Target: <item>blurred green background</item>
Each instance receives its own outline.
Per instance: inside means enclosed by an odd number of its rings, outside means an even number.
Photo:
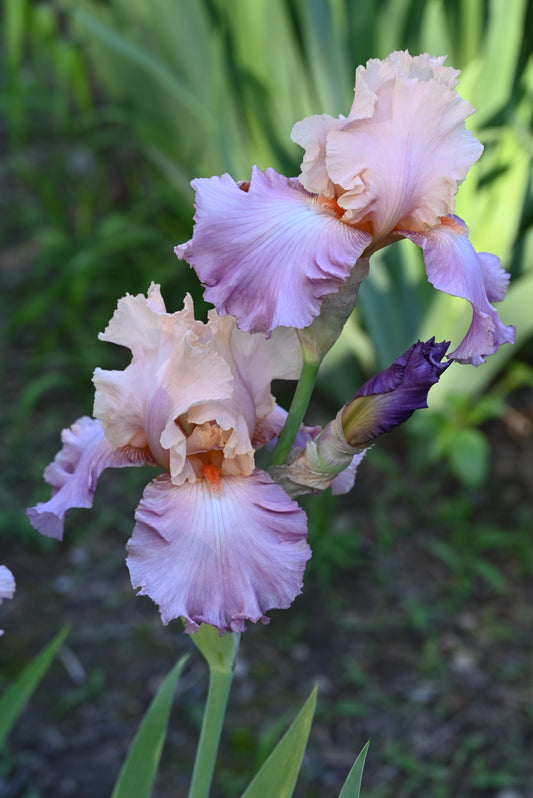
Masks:
[[[458,193],[457,211],[469,225],[474,246],[497,254],[513,278],[499,315],[517,328],[517,340],[479,368],[452,366],[430,396],[431,410],[412,420],[395,444],[420,482],[406,483],[405,466],[378,449],[370,455],[367,519],[360,522],[342,506],[339,523],[331,523],[338,506],[328,493],[309,505],[313,551],[309,578],[336,609],[331,589],[341,569],[364,562],[366,575],[374,575],[387,595],[388,569],[417,523],[427,534],[422,549],[441,563],[447,575],[436,594],[400,596],[402,625],[425,637],[421,668],[437,669],[446,620],[464,601],[478,597],[479,583],[498,599],[526,584],[533,571],[531,502],[509,491],[505,523],[482,507],[495,493],[485,487],[494,461],[494,436],[487,437],[487,422],[505,419],[531,442],[530,412],[533,383],[533,202],[531,187],[533,72],[529,31],[533,30],[533,3],[522,0],[142,0],[3,0],[0,99],[1,182],[0,306],[2,403],[0,422],[0,543],[11,550],[54,547],[37,541],[23,514],[24,507],[47,496],[41,473],[59,447],[59,429],[92,410],[91,374],[95,367],[122,368],[128,353],[97,342],[122,294],[145,292],[151,280],[161,283],[168,310],[179,309],[188,290],[204,313],[195,273],[173,255],[173,247],[191,236],[193,209],[192,178],[230,172],[235,179],[247,179],[253,163],[296,176],[303,151],[288,138],[294,122],[311,113],[346,114],[352,102],[355,66],[398,49],[448,55],[447,64],[462,70],[458,91],[479,110],[467,123],[486,148]],[[429,287],[418,248],[405,241],[375,255],[356,310],[322,368],[313,420],[326,421],[368,376],[385,367],[419,337],[450,338],[456,345],[470,320],[469,306]],[[378,790],[371,795],[493,795],[490,769],[481,764],[464,791],[447,791],[448,776],[420,768],[398,741],[384,756],[404,777],[405,792]],[[131,474],[131,506],[126,514],[119,489],[92,514],[75,515],[69,534],[75,542],[110,527],[128,537],[132,513],[146,478]],[[305,640],[305,622],[296,613],[285,653]],[[340,707],[340,698],[336,710],[348,722],[365,711],[361,704]],[[351,688],[365,687],[365,676],[350,664]],[[471,739],[458,768],[479,750]],[[502,786],[515,783],[502,765]],[[383,696],[376,693],[374,709],[379,713]],[[515,412],[523,397],[527,413]]]

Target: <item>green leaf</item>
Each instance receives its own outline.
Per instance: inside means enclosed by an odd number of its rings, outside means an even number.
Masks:
[[[133,742],[112,794],[112,798],[149,798],[157,770],[165,737],[173,697],[178,680],[189,655],[184,655],[164,680],[145,715]]]
[[[242,798],[265,798],[265,796],[276,796],[276,798],[291,798],[293,793],[308,739],[315,708],[317,690],[316,685],[304,706],[283,737],[262,766],[242,796]]]
[[[126,61],[145,71],[153,80],[157,84],[161,85],[178,104],[184,106],[202,122],[205,122],[209,115],[209,111],[198,99],[187,85],[177,77],[167,65],[146,49],[125,37],[119,31],[104,23],[84,8],[79,8],[75,10],[76,17],[83,26],[104,45],[119,55]]]
[[[65,628],[59,632],[53,640],[31,661],[4,694],[0,700],[0,748],[2,747],[11,729],[29,700],[33,692],[48,669],[56,653],[62,644],[69,631]]]
[[[487,120],[503,106],[507,103],[512,95],[513,85],[517,64],[521,49],[521,43],[524,31],[527,0],[516,0],[510,3],[505,0],[490,0],[487,32],[483,45],[483,65],[473,104],[478,109],[476,123],[478,125]]]
[[[4,8],[4,45],[7,56],[6,60],[9,68],[14,74],[21,66],[26,35],[28,31],[27,19],[28,13],[28,5],[27,0],[6,0]]]
[[[367,742],[363,749],[362,749],[349,773],[347,778],[339,795],[339,798],[359,798],[362,778],[365,761],[369,746],[369,742]]]
[[[456,59],[454,51],[455,36],[451,37],[449,29],[449,15],[447,15],[444,3],[440,0],[427,0],[422,20],[422,26],[420,35],[420,39],[424,42],[424,47],[426,51],[432,53],[447,54],[450,63],[456,64]]]

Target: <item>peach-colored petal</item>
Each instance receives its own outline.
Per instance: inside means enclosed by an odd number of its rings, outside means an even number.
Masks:
[[[329,177],[345,191],[337,200],[349,213],[347,220],[354,224],[371,223],[374,239],[383,238],[397,226],[411,230],[423,231],[437,223],[439,218],[453,211],[456,191],[471,165],[482,155],[482,145],[465,129],[464,120],[475,110],[454,91],[457,72],[442,66],[442,59],[435,60],[426,55],[414,59],[406,53],[392,55],[384,62],[370,62],[370,87],[377,97],[373,117],[350,119],[357,109],[357,96],[343,130],[334,130],[327,136],[326,161]],[[367,69],[359,67],[356,80],[366,83]]]
[[[291,139],[306,150],[302,161],[299,179],[301,183],[307,191],[329,198],[336,198],[336,189],[328,174],[326,166],[326,143],[328,134],[333,130],[340,129],[347,123],[344,117],[335,118],[325,114],[320,115],[313,115],[297,122],[293,127],[291,133]]]
[[[371,230],[375,242],[385,239],[397,226],[413,231],[423,232],[437,223],[439,218],[453,212],[457,188],[471,166],[481,155],[482,145],[465,129],[464,120],[475,110],[456,93],[458,71],[443,65],[444,57],[432,58],[427,54],[412,56],[406,51],[397,51],[384,60],[373,59],[357,68],[354,100],[347,119],[323,116],[313,116],[296,123],[292,137],[305,148],[300,180],[308,191],[336,199],[338,205],[346,211],[342,221]]]
[[[230,364],[233,375],[234,388],[232,401],[241,405],[241,412],[249,421],[249,429],[254,429],[256,420],[266,417],[274,408],[275,403],[270,389],[273,379],[298,380],[302,364],[302,350],[297,336],[293,328],[279,327],[274,330],[270,338],[261,333],[251,335],[238,330],[233,317],[219,317],[214,310],[209,313],[209,323],[216,341],[218,351],[226,362]],[[251,405],[247,411],[244,405],[246,399]],[[253,415],[247,414],[253,407]]]
[[[211,400],[223,400],[232,395],[232,375],[229,366],[216,351],[216,343],[204,324],[194,319],[191,300],[187,298],[183,310],[172,314],[166,313],[157,286],[152,286],[147,300],[142,295],[120,299],[115,315],[102,338],[130,347],[134,355],[131,364],[122,371],[107,371],[97,368],[93,380],[96,388],[94,414],[101,421],[109,441],[115,446],[147,446],[161,466],[168,469],[172,459],[172,472],[178,474],[185,463],[185,436],[175,421],[193,406]]]
[[[134,296],[128,294],[119,300],[117,307],[105,331],[98,336],[100,340],[107,341],[130,348],[134,356],[138,356],[142,353],[156,349],[161,339],[161,331],[167,317],[165,306],[160,291],[159,285],[152,283],[148,291],[147,297],[141,294]],[[184,308],[180,315],[180,319],[185,328],[192,326],[194,322],[194,316],[191,296],[187,295],[184,302]]]
[[[238,330],[233,317],[218,317],[215,311],[210,313],[207,324],[195,320],[192,303],[188,296],[183,311],[167,313],[157,285],[152,285],[147,298],[142,295],[122,298],[103,338],[129,347],[133,353],[132,363],[122,371],[95,370],[94,379],[96,390],[94,412],[104,428],[107,438],[113,446],[147,447],[161,467],[170,472],[174,485],[197,480],[206,460],[195,456],[212,450],[223,452],[224,465],[217,464],[224,474],[250,475],[254,468],[254,447],[251,441],[256,426],[274,410],[276,404],[269,388],[273,379],[298,378],[302,361],[301,350],[294,330],[286,328],[276,330],[269,340],[262,334],[246,334]]]

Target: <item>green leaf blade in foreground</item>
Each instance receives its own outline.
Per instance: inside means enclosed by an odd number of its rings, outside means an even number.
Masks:
[[[164,680],[149,707],[142,721],[123,766],[112,794],[112,798],[149,798],[158,767],[175,690],[178,681],[184,666],[189,657],[185,655],[178,662]]]
[[[339,796],[339,798],[359,798],[360,794],[361,785],[364,766],[369,746],[369,742],[367,742],[363,749],[362,749],[349,773]]]
[[[38,684],[48,669],[54,657],[68,633],[68,629],[66,628],[59,632],[53,640],[31,661],[4,694],[0,700],[0,747],[1,749],[12,727],[18,718]]]
[[[265,798],[265,796],[276,796],[276,798],[291,798],[293,793],[305,750],[313,718],[317,691],[315,687],[301,711],[260,769],[242,796],[242,798]]]

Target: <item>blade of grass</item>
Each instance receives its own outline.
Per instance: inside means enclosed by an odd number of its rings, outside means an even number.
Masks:
[[[14,724],[23,710],[37,686],[45,674],[58,650],[64,641],[68,633],[68,629],[64,628],[56,636],[24,669],[0,699],[0,750],[3,745]]]
[[[287,731],[258,772],[243,794],[241,798],[265,798],[265,796],[276,796],[276,798],[291,798],[296,782],[307,743],[315,708],[317,691],[315,687],[302,709]]]
[[[360,794],[361,785],[364,766],[370,742],[367,742],[358,756],[351,770],[339,795],[339,798],[359,798]]]
[[[177,683],[189,656],[185,655],[178,662],[166,677],[157,692],[146,713],[135,737],[112,794],[112,798],[150,798],[153,784],[156,774],[165,738],[173,697]]]

